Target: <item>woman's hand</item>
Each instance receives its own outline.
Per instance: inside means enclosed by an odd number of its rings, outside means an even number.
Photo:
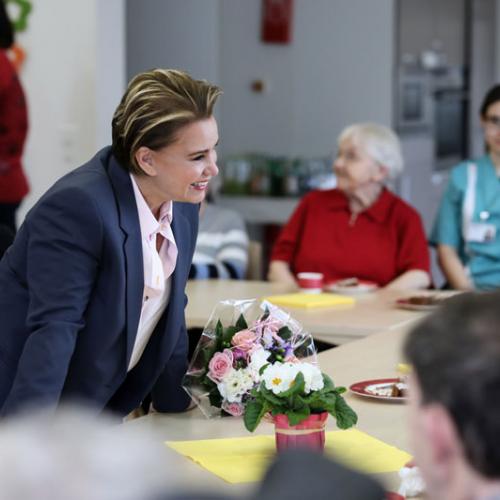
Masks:
[[[439,244],[437,250],[438,262],[451,288],[465,291],[474,289],[474,286],[467,274],[465,268],[462,263],[455,248],[449,245]]]
[[[298,286],[292,273],[287,262],[281,261],[275,260],[277,261],[271,261],[269,269],[268,278],[269,281],[285,285],[287,289],[293,290],[297,290]]]
[[[430,287],[431,281],[429,274],[422,270],[414,269],[405,272],[386,285],[385,289],[394,290],[405,290],[424,289]]]

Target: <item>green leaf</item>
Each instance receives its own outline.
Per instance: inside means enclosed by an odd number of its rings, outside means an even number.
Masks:
[[[215,346],[214,344],[213,352],[219,351],[219,352],[223,350],[223,337],[224,329],[222,324],[220,320],[218,320],[216,325],[215,332]]]
[[[334,393],[330,393],[320,394],[318,398],[315,402],[316,404],[320,404],[324,406],[326,410],[326,407],[335,407],[337,400],[339,396],[338,396],[333,392]]]
[[[294,411],[290,411],[286,412],[289,422],[290,425],[296,425],[300,423],[310,416],[310,411],[308,407],[306,407],[308,406],[304,407],[300,410]]]
[[[237,331],[248,329],[248,325],[242,313],[240,315],[235,325],[238,330]]]
[[[262,389],[261,389],[260,393],[262,397],[270,403],[275,406],[279,406],[284,404],[285,402],[283,399],[276,395],[271,391],[266,388]]]
[[[218,391],[213,391],[209,393],[209,400],[211,405],[218,408],[221,408],[222,404],[222,398]]]
[[[210,392],[215,391],[213,390],[217,389],[217,384],[206,376],[205,376],[202,381],[202,385]]]
[[[338,396],[335,406],[335,410],[336,415],[333,415],[336,417],[337,425],[341,429],[346,429],[351,427],[356,424],[358,419],[357,415],[354,411],[346,402],[342,396]]]
[[[259,370],[259,375],[262,376],[262,375],[267,368],[270,364],[271,363],[266,363],[266,364],[262,366]]]
[[[248,431],[253,432],[256,428],[260,422],[265,413],[269,411],[270,407],[266,404],[262,404],[261,402],[253,400],[249,400],[246,405],[244,416],[244,425]]]
[[[225,329],[225,331],[223,337],[225,347],[229,347],[231,345],[231,341],[233,337],[238,330],[236,326],[230,326]]]
[[[303,374],[300,371],[295,378],[294,382],[288,390],[281,393],[280,392],[280,397],[285,398],[298,394],[299,394],[303,392],[305,387],[305,383]]]
[[[277,334],[284,340],[288,340],[292,337],[292,333],[290,329],[286,326],[284,326],[278,330]]]
[[[330,377],[324,373],[322,373],[324,386],[322,390],[325,391],[330,391],[335,389],[334,383]]]
[[[218,320],[216,326],[215,330],[215,334],[217,338],[222,338],[223,336],[223,326],[220,320]]]
[[[211,359],[212,358],[216,351],[216,347],[214,344],[213,346],[203,350],[202,353],[204,366],[207,370],[208,369],[208,365]]]
[[[302,397],[303,401],[307,404],[313,404],[317,401],[322,399],[324,397],[324,393],[322,389],[321,391],[314,391],[307,394],[302,395]]]

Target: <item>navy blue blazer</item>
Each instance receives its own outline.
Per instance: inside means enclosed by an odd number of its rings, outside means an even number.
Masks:
[[[28,214],[13,244],[0,262],[0,414],[7,415],[28,404],[56,406],[60,400],[75,399],[91,404],[99,410],[109,408],[123,415],[138,406],[147,393],[152,392],[154,407],[160,411],[178,411],[186,408],[189,400],[180,385],[187,367],[187,339],[184,314],[186,299],[184,291],[195,246],[198,227],[198,205],[174,202],[172,228],[178,248],[177,264],[173,274],[170,300],[139,363],[127,375],[127,369],[138,327],[143,297],[143,261],[139,219],[129,173],[119,165],[108,146],[87,163],[63,177],[44,195]]]

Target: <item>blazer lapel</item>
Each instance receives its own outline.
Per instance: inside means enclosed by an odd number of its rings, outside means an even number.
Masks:
[[[142,303],[144,284],[143,261],[141,236],[139,218],[131,181],[128,172],[119,165],[115,158],[110,155],[109,174],[117,200],[120,226],[125,236],[123,248],[125,261],[126,283],[126,303],[127,319],[126,323],[127,337],[127,344],[126,357],[128,366],[136,336],[140,317]]]

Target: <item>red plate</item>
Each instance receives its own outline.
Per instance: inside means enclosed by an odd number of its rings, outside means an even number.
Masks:
[[[324,290],[330,292],[353,295],[362,294],[371,292],[375,291],[378,287],[377,283],[369,281],[362,280],[358,280],[358,284],[353,286],[344,286],[340,283],[345,280],[335,280],[337,281],[330,282],[325,285]]]
[[[389,391],[392,385],[401,381],[397,378],[386,378],[384,379],[378,379],[362,381],[352,384],[349,388],[351,392],[361,396],[382,400],[401,402],[407,401],[408,397],[401,397],[386,395],[382,394],[384,390]],[[381,391],[381,393],[377,393],[377,391]]]
[[[386,492],[385,500],[405,500],[405,497],[397,493],[393,492]]]
[[[439,303],[429,304],[416,304],[409,301],[409,299],[398,299],[396,302],[396,306],[399,308],[414,311],[432,311],[436,309],[439,305]]]

